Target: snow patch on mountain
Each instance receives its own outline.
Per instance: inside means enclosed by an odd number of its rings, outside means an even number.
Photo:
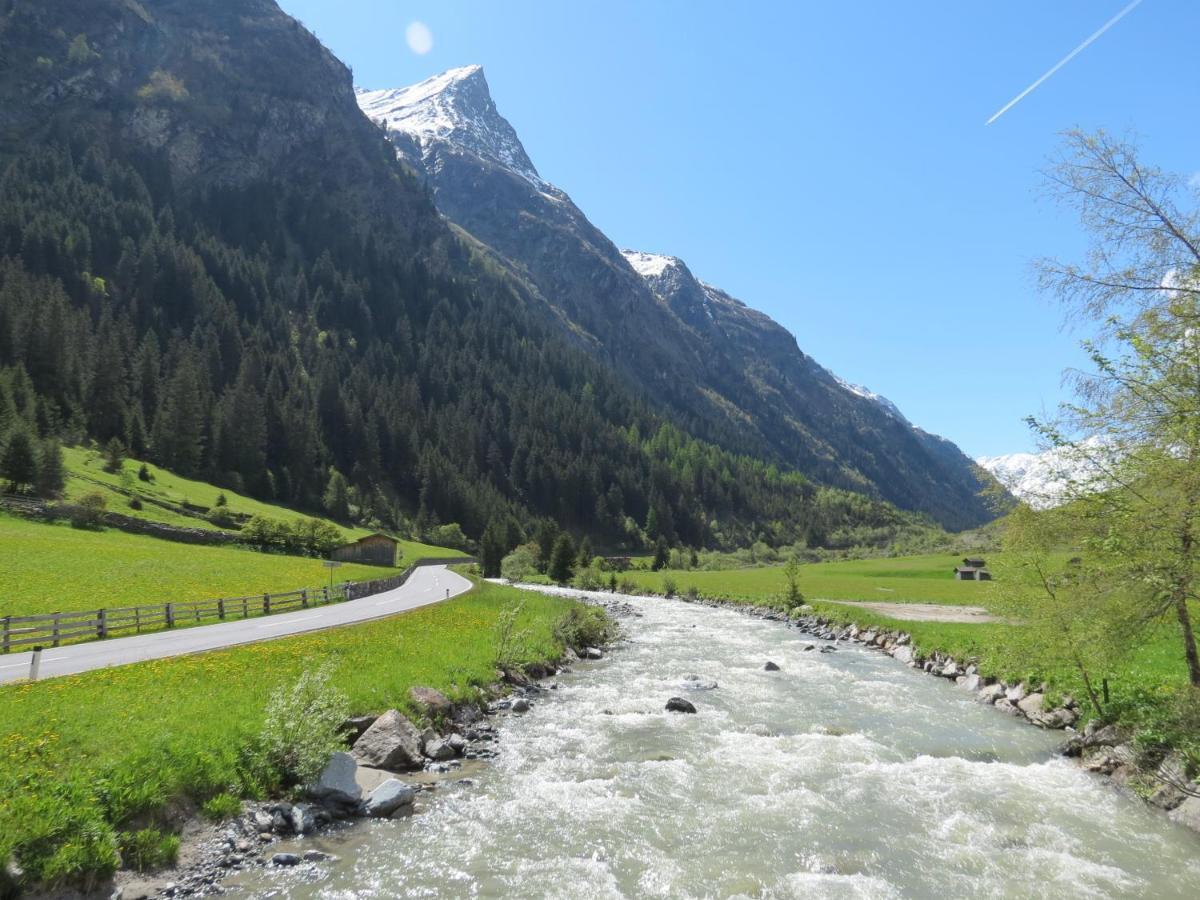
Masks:
[[[1059,505],[1071,498],[1102,488],[1103,444],[1098,438],[1088,438],[1077,447],[1068,446],[1051,448],[1037,453],[1018,453],[979,457],[975,462],[991,474],[1014,495],[1036,508],[1043,509]]]
[[[851,383],[831,372],[829,373],[841,387],[858,396],[877,404],[886,414],[897,420],[906,424],[912,425],[900,410],[897,405],[884,396],[859,385]]]
[[[622,254],[638,274],[647,279],[656,278],[661,276],[670,267],[680,262],[674,257],[631,250],[621,250]]]
[[[510,123],[499,114],[492,98],[481,65],[470,65],[452,69],[409,87],[377,90],[356,89],[356,97],[360,109],[373,121],[380,123],[388,130],[407,134],[415,141],[426,158],[438,149],[450,146],[465,149],[484,159],[500,165],[531,182],[541,190],[551,187],[538,174]]]

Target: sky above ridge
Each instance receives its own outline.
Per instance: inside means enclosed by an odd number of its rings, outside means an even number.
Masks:
[[[405,86],[457,65],[482,64],[498,109],[513,125],[540,174],[563,189],[619,247],[680,256],[696,275],[772,316],[795,334],[802,349],[842,377],[889,397],[919,426],[952,439],[973,457],[1034,449],[1024,416],[1050,410],[1064,397],[1062,370],[1085,363],[1077,346],[1087,329],[1064,329],[1061,310],[1036,290],[1031,263],[1042,255],[1079,259],[1086,244],[1074,214],[1040,195],[1040,175],[1068,127],[1137,133],[1144,161],[1187,174],[1200,173],[1200,119],[1193,114],[1200,69],[1200,4],[1190,0],[1145,0],[991,125],[984,122],[1130,4],[1125,0],[1009,0],[1002,2],[721,3],[716,0],[615,0],[603,3],[338,0],[279,0],[283,9],[303,22],[371,88]]]

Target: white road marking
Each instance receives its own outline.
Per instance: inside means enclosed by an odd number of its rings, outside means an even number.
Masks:
[[[257,628],[262,629],[281,626],[281,625],[285,626],[297,622],[314,620],[324,617],[320,614],[314,615],[287,621],[280,621],[263,625],[256,626]]]

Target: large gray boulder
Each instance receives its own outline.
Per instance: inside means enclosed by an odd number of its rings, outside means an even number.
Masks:
[[[351,754],[344,752],[337,752],[332,756],[315,784],[309,787],[308,792],[314,799],[348,805],[357,804],[361,799],[361,789],[355,778],[357,763]]]
[[[900,645],[891,650],[891,655],[897,660],[908,665],[914,661],[914,655],[911,646],[905,645]]]
[[[1016,704],[1022,712],[1028,717],[1032,719],[1042,713],[1043,709],[1044,695],[1037,693],[1033,693],[1022,699]]]
[[[380,818],[388,817],[403,807],[412,807],[417,793],[416,788],[395,778],[390,778],[382,783],[371,792],[364,805],[364,811],[368,816]]]
[[[366,765],[392,770],[404,770],[420,768],[424,765],[421,734],[411,722],[394,708],[380,716],[353,745],[352,754],[357,761]]]
[[[1190,796],[1169,812],[1168,816],[1172,821],[1196,831],[1200,831],[1200,797]]]

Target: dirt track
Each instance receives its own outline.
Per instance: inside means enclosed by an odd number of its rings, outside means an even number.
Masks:
[[[863,608],[893,618],[902,620],[956,623],[987,623],[1004,621],[999,617],[989,614],[985,608],[976,606],[957,606],[917,603],[824,600],[819,602],[832,603]]]

